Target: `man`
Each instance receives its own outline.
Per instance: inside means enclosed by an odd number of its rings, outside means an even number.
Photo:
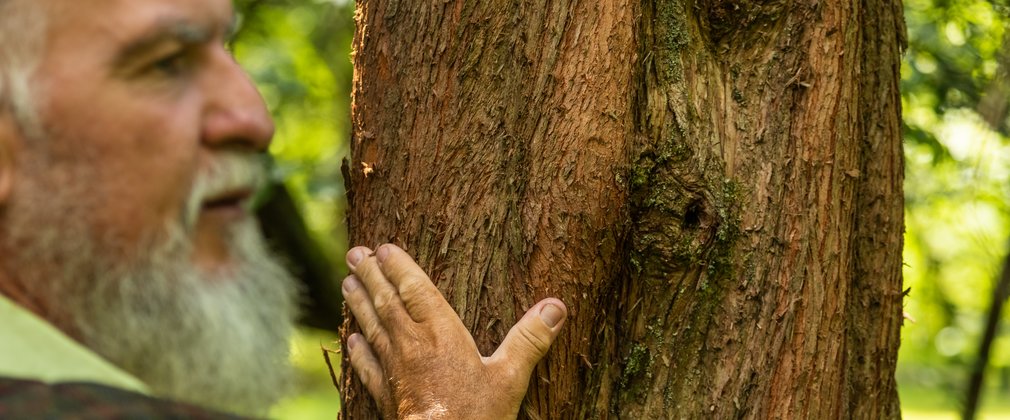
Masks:
[[[194,416],[201,411],[192,406],[169,404],[168,399],[236,413],[261,414],[285,392],[288,380],[287,343],[297,309],[294,282],[267,250],[249,213],[250,200],[262,175],[261,159],[274,129],[258,93],[224,47],[234,13],[228,0],[0,0],[0,416],[57,416],[75,413],[85,417],[171,415]],[[347,342],[352,365],[387,417],[515,417],[533,367],[556,337],[567,313],[563,304],[551,298],[535,305],[519,322],[493,356],[482,359],[466,329],[418,266],[400,249],[388,244],[377,249],[353,248],[347,257],[354,274],[342,283],[346,300],[365,334],[351,336]],[[104,397],[133,412],[98,405]]]

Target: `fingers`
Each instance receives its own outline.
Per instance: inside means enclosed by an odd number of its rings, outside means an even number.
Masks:
[[[376,402],[379,407],[389,407],[392,403],[392,395],[383,369],[368,343],[360,334],[352,334],[347,340],[350,362],[353,370]]]
[[[347,252],[348,267],[353,271],[364,286],[370,299],[375,312],[384,325],[402,325],[408,317],[407,313],[398,291],[382,272],[378,265],[376,258],[372,254],[371,250],[365,247],[356,247]]]
[[[502,343],[496,351],[489,359],[489,364],[502,367],[514,375],[516,380],[528,381],[529,376],[535,366],[545,355],[557,336],[567,316],[567,308],[559,299],[550,298],[542,301],[533,306],[515,326],[511,329]]]
[[[352,275],[344,279],[341,289],[346,303],[350,309],[362,331],[366,339],[380,348],[384,348],[388,347],[389,340],[388,333],[383,327],[367,292],[356,276]]]
[[[385,276],[396,288],[402,301],[412,319],[416,322],[424,322],[430,319],[438,317],[456,316],[454,311],[425,273],[407,253],[397,246],[391,244],[387,244],[379,247],[376,253],[378,264]]]

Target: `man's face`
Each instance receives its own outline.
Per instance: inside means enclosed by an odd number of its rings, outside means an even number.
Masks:
[[[231,261],[226,243],[229,227],[249,215],[245,208],[253,185],[240,183],[213,192],[200,203],[186,203],[197,173],[212,167],[223,152],[262,152],[268,145],[274,129],[260,96],[224,47],[234,18],[229,0],[96,0],[92,1],[50,0],[47,46],[34,80],[43,99],[39,104],[40,119],[49,138],[47,147],[54,164],[52,169],[68,183],[87,176],[94,213],[94,230],[122,244],[132,244],[174,220],[184,223],[194,243],[193,262],[207,269],[226,267]],[[187,216],[188,205],[198,211]]]
[[[29,306],[115,364],[139,377],[158,395],[233,410],[259,410],[281,396],[289,375],[286,346],[297,310],[295,285],[289,274],[270,256],[246,204],[262,171],[259,157],[268,145],[274,129],[258,93],[224,48],[233,14],[229,0],[48,0],[35,3],[46,10],[48,30],[43,54],[33,78],[39,128],[13,145],[16,165],[11,193],[0,204],[0,278]]]

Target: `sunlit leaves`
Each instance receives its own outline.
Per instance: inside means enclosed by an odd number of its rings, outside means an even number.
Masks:
[[[1010,140],[983,120],[974,110],[997,76],[998,62],[1010,21],[1005,5],[999,2],[964,0],[905,0],[909,45],[902,71],[902,95],[906,157],[906,197],[905,286],[913,288],[905,308],[918,322],[904,325],[899,372],[900,385],[946,390],[948,408],[956,409],[957,396],[964,392],[967,366],[974,360],[991,294],[1010,240]],[[997,340],[992,360],[993,366],[1010,367],[1010,339]],[[1004,337],[1010,328],[1004,327]]]
[[[341,217],[344,191],[340,173],[341,158],[346,154],[347,138],[349,134],[350,56],[350,41],[353,34],[353,3],[286,0],[269,1],[242,1],[237,4],[242,23],[234,44],[235,56],[257,83],[275,119],[278,130],[270,150],[275,159],[274,178],[286,183],[303,209],[303,215],[317,236],[335,254],[342,245],[345,237]]]

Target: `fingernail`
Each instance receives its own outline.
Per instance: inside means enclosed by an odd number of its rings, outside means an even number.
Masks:
[[[356,278],[352,275],[347,277],[343,282],[342,287],[345,295],[347,295],[356,290],[357,290],[360,285]]]
[[[385,262],[386,258],[389,256],[390,252],[389,245],[384,245],[380,247],[379,247],[377,251],[376,252],[376,256],[379,262]]]
[[[353,350],[357,345],[358,344],[359,336],[358,334],[352,334],[352,335],[348,337],[347,344],[349,350]]]
[[[347,257],[347,261],[350,268],[353,268],[364,259],[365,256],[363,251],[359,248],[355,248],[348,252]]]
[[[550,328],[554,328],[561,320],[563,316],[562,310],[555,305],[551,304],[547,304],[541,309],[540,316],[543,322]]]

